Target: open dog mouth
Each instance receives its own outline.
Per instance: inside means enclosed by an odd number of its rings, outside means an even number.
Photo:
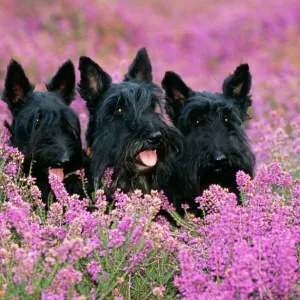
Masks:
[[[138,162],[141,166],[142,165],[147,168],[151,168],[155,166],[157,164],[158,160],[157,150],[155,149],[151,150],[145,150],[138,153],[135,158]]]
[[[49,167],[48,170],[48,174],[51,175],[56,175],[59,179],[62,182],[64,179],[64,172],[63,168],[53,168]]]

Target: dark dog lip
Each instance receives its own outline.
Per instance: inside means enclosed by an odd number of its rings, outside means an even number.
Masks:
[[[55,163],[51,163],[49,164],[39,164],[39,167],[45,171],[46,172],[48,172],[49,169],[63,169],[64,171],[65,172],[70,173],[70,169],[74,169],[75,168],[71,165],[73,164],[68,163],[60,164]]]
[[[47,163],[49,164],[45,163],[40,163],[40,165],[39,163],[40,167],[45,169],[52,168],[62,168],[62,169],[66,167],[69,164],[65,163]]]
[[[156,166],[151,167],[147,166],[140,161],[138,160],[136,160],[135,166],[137,171],[139,172],[143,172],[151,170],[155,168]]]
[[[218,172],[226,170],[227,167],[228,169],[228,164],[225,162],[216,162],[212,164],[210,168],[210,170],[214,172]]]
[[[226,164],[213,164],[208,166],[203,169],[199,170],[199,174],[197,175],[198,177],[205,176],[205,174],[211,174],[220,175],[224,172],[226,171]]]

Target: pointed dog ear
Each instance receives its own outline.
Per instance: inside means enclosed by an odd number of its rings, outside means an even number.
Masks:
[[[78,89],[79,93],[84,100],[87,101],[87,108],[95,108],[100,100],[100,96],[108,89],[112,82],[112,79],[109,74],[104,71],[98,64],[88,57],[82,56],[79,61],[80,81],[78,85]]]
[[[180,76],[174,72],[169,71],[167,72],[166,72],[161,84],[166,93],[168,106],[171,107],[172,112],[170,116],[174,123],[176,123],[180,115],[182,107],[185,103],[189,97],[193,95],[193,90],[187,86]]]
[[[151,83],[152,81],[152,66],[146,48],[141,48],[137,53],[137,54],[134,60],[130,66],[128,71],[125,75],[124,77],[124,81],[134,81],[140,83]]]
[[[67,105],[70,105],[74,98],[75,94],[75,84],[76,80],[75,73],[75,69],[73,64],[71,60],[67,60],[58,70],[52,79],[47,82],[46,86],[47,90],[60,93],[64,100]]]
[[[233,74],[231,74],[224,80],[223,85],[222,87],[224,96],[233,98],[238,97],[244,97],[248,96],[249,93],[251,88],[252,81],[252,77],[250,73],[248,64],[240,64],[236,69]]]
[[[252,84],[252,76],[251,76],[248,64],[240,64],[236,69],[233,74],[231,74],[224,80],[222,88],[224,96],[229,98],[233,98],[235,100],[234,102],[240,109],[242,113],[242,117],[243,121],[250,119],[250,118],[247,112],[248,109],[252,104],[251,96],[249,94]]]
[[[34,90],[34,85],[30,83],[26,75],[22,66],[16,61],[12,59],[9,64],[7,68],[7,73],[5,81],[5,88],[3,92],[3,101],[7,103],[10,110],[18,107],[24,103],[24,98],[26,95]]]
[[[174,72],[169,71],[167,72],[166,72],[164,77],[162,81],[162,86],[163,88],[166,92],[166,94],[170,99],[181,102],[185,102],[191,95],[192,94],[192,90],[188,87],[179,75]]]

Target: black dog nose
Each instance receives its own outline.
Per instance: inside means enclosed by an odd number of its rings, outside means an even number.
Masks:
[[[224,154],[219,152],[220,153],[216,153],[213,158],[215,160],[213,161],[220,162],[226,160],[226,156]]]
[[[155,145],[159,144],[162,138],[162,133],[160,131],[156,131],[156,132],[151,133],[148,138],[148,142],[154,145]]]

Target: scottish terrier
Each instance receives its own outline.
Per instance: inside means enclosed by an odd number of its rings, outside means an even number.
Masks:
[[[124,193],[139,189],[148,194],[152,189],[158,189],[162,183],[167,181],[177,156],[182,150],[182,135],[168,120],[163,99],[163,91],[152,80],[152,67],[146,49],[142,48],[138,52],[126,75],[121,83],[112,83],[111,77],[97,64],[88,57],[80,57],[79,67],[81,78],[79,85],[79,92],[82,98],[86,100],[89,113],[89,121],[87,133],[87,144],[91,149],[91,161],[94,184],[99,186],[106,168],[113,168],[112,185],[108,193],[120,187]]]
[[[212,184],[217,184],[228,189],[239,197],[239,193],[236,183],[236,172],[241,169],[252,177],[255,163],[255,158],[245,132],[241,125],[250,118],[247,111],[252,104],[250,93],[252,79],[248,64],[240,64],[235,71],[224,80],[222,88],[223,93],[199,92],[194,91],[184,83],[180,76],[173,72],[167,72],[162,82],[162,86],[166,92],[168,108],[174,124],[178,127],[185,137],[186,147],[182,156],[171,179],[168,194],[179,212],[181,209],[181,204],[188,203],[193,213],[197,211],[194,199]]]
[[[3,101],[7,103],[12,114],[13,120],[10,126],[10,130],[12,134],[11,142],[13,146],[17,147],[24,155],[24,172],[31,175],[36,178],[36,181],[42,193],[43,201],[47,201],[50,190],[48,179],[49,174],[56,174],[67,186],[67,190],[71,193],[80,193],[79,181],[76,175],[72,175],[65,179],[66,175],[82,168],[84,163],[87,159],[82,149],[80,133],[80,123],[76,114],[69,106],[73,100],[75,88],[75,72],[73,64],[70,60],[66,61],[58,70],[54,77],[46,84],[47,92],[34,91],[34,87],[28,79],[22,67],[18,62],[11,60],[8,66],[3,95]]]

